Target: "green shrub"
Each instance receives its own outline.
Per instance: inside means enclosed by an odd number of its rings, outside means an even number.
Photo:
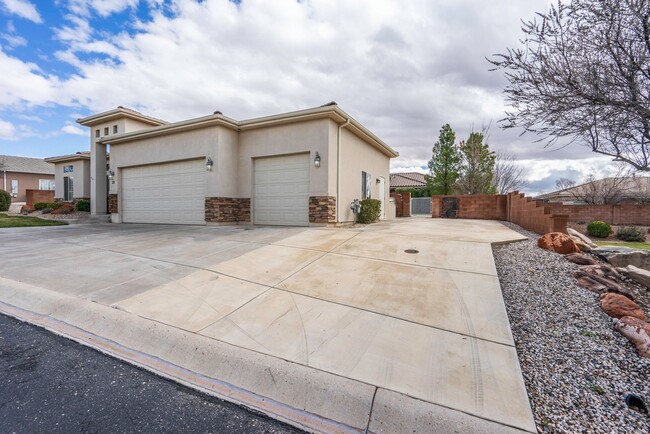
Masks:
[[[34,208],[35,210],[39,210],[41,211],[47,208],[53,210],[57,209],[62,206],[63,202],[39,202],[34,204]]]
[[[646,242],[646,231],[641,228],[634,226],[622,226],[617,229],[616,237],[624,241],[633,242]]]
[[[0,211],[8,211],[10,207],[12,199],[11,194],[4,190],[0,190]]]
[[[76,204],[76,211],[80,211],[89,212],[90,210],[90,201],[86,200],[79,200]]]
[[[357,218],[358,223],[371,223],[379,219],[380,214],[381,210],[381,201],[374,199],[365,199],[359,202],[361,206]]]
[[[612,234],[612,230],[611,226],[607,223],[602,221],[592,221],[587,227],[587,231],[589,235],[600,238],[605,238]]]

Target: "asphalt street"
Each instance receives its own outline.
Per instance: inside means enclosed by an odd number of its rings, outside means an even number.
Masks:
[[[0,433],[32,433],[36,432],[61,433],[90,432],[127,433],[131,432],[218,433],[298,433],[303,432],[294,428],[232,404],[200,393],[157,376],[37,327],[0,315]]]

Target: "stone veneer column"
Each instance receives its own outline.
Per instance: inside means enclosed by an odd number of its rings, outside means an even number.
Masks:
[[[118,198],[117,194],[109,194],[108,197],[108,213],[118,213]]]
[[[206,197],[205,202],[205,221],[212,223],[225,223],[250,222],[250,198],[239,198],[217,197]]]
[[[311,196],[309,199],[309,219],[310,223],[331,224],[336,223],[336,198],[332,196]]]

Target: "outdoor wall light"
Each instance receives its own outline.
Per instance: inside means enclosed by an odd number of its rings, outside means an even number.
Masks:
[[[213,164],[213,160],[209,157],[207,157],[206,163],[206,167],[207,171],[212,171]]]
[[[377,177],[376,182],[378,185],[381,181],[381,179],[379,178],[378,179]]]
[[[321,158],[318,152],[317,151],[314,160],[314,166],[318,168],[319,166],[320,168]]]
[[[115,172],[113,170],[109,170],[108,173],[108,179],[112,182],[110,183],[115,183],[115,179],[114,181],[115,176]]]

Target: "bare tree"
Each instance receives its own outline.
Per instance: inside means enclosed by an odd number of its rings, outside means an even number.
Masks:
[[[523,168],[518,165],[514,155],[503,151],[497,151],[495,155],[496,159],[494,169],[493,182],[496,188],[497,194],[505,194],[509,192],[515,191],[520,189],[528,184],[523,178]]]
[[[535,132],[549,147],[561,139],[590,146],[593,152],[611,156],[617,161],[627,162],[638,170],[650,171],[650,0],[574,0],[565,3],[560,2],[545,13],[539,13],[537,18],[522,23],[523,48],[508,48],[506,54],[498,54],[488,61],[498,69],[503,69],[509,82],[505,90],[506,98],[512,108],[500,122],[503,128],[521,127],[526,132]]]
[[[619,163],[615,165],[615,172],[612,176],[600,179],[597,179],[593,173],[588,175],[584,180],[582,184],[576,186],[575,181],[565,178],[561,178],[556,181],[556,185],[567,192],[576,201],[585,203],[590,205],[609,204],[617,204],[634,197],[633,173],[634,171],[627,163]]]
[[[556,181],[556,187],[561,190],[568,189],[575,186],[576,185],[576,181],[565,177],[562,177],[557,180]]]
[[[633,197],[636,202],[640,204],[650,204],[650,177],[646,176],[638,176],[636,173],[631,180],[631,189],[633,189],[634,193]]]

